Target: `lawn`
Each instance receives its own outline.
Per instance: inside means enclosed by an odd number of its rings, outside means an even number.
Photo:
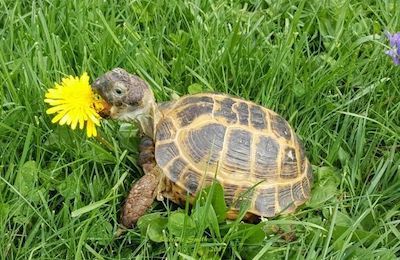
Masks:
[[[398,0],[366,1],[337,0],[227,1],[222,0],[210,1],[124,1],[0,0],[0,74],[1,78],[0,141],[0,259],[125,259],[130,258],[213,259],[395,259],[400,257],[400,69],[385,52],[390,48],[385,32],[400,32],[400,4]],[[214,219],[212,212],[220,210],[215,204],[206,204],[203,211],[180,208],[167,201],[154,203],[151,214],[145,216],[137,227],[117,236],[120,208],[132,182],[144,174],[137,165],[138,147],[135,126],[111,121],[103,121],[97,138],[87,138],[84,132],[51,123],[51,116],[46,114],[47,105],[43,101],[45,91],[67,75],[80,75],[86,71],[92,80],[115,67],[121,67],[144,78],[154,90],[157,100],[162,101],[190,93],[212,91],[227,93],[253,101],[277,112],[287,119],[302,139],[313,168],[315,178],[311,200],[294,214],[268,219],[256,225]],[[215,192],[207,197],[208,201],[218,201],[219,188],[215,185]]]

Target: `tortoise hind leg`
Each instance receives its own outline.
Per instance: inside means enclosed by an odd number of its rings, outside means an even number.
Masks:
[[[142,215],[144,215],[151,206],[155,198],[159,192],[159,187],[162,176],[160,168],[156,164],[154,157],[154,142],[148,137],[143,137],[141,141],[140,148],[139,163],[143,168],[145,175],[133,184],[122,209],[121,219],[122,225],[128,228],[132,227]]]

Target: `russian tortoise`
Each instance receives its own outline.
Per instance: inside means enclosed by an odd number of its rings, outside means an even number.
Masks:
[[[145,81],[117,67],[95,80],[92,86],[110,106],[109,115],[113,118],[133,122],[137,122],[142,132],[139,161],[146,175],[134,183],[123,208],[122,217],[122,224],[127,227],[131,226],[144,214],[156,197],[160,200],[165,197],[181,205],[189,197],[192,201],[197,192],[209,184],[216,178],[224,187],[225,200],[230,209],[226,217],[233,219],[237,216],[238,210],[237,200],[247,191],[250,195],[250,205],[245,218],[252,219],[259,216],[269,217],[292,212],[309,198],[312,181],[312,169],[299,139],[286,120],[274,112],[252,102],[222,94],[200,94],[184,96],[175,101],[157,105],[152,91]]]

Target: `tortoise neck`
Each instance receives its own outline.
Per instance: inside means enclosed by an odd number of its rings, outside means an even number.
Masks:
[[[160,119],[161,115],[156,103],[154,101],[149,104],[148,105],[148,113],[145,115],[137,118],[141,132],[154,140],[155,138],[155,133],[156,125]]]

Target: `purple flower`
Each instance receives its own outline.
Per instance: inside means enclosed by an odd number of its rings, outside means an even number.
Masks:
[[[393,33],[395,34],[386,33],[386,35],[388,38],[391,49],[385,52],[385,53],[391,57],[392,57],[393,61],[396,65],[400,65],[400,33]]]

